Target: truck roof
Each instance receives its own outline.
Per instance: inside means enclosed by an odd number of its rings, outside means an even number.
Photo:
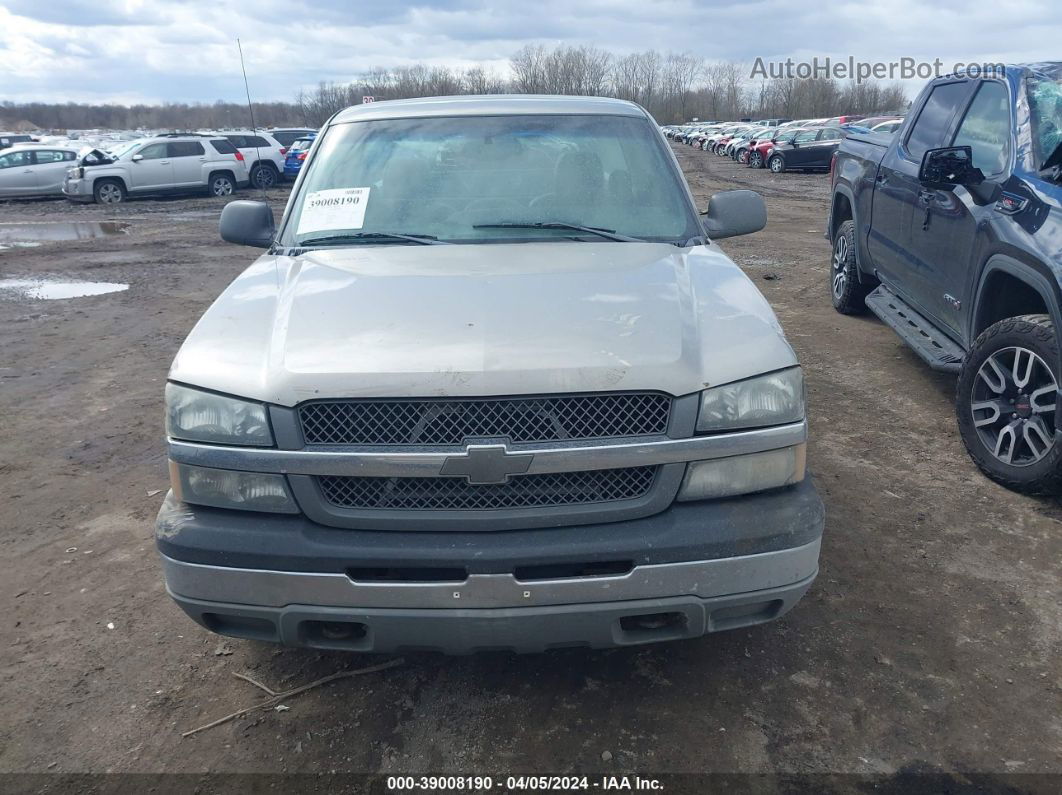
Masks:
[[[628,101],[598,97],[511,94],[431,97],[373,102],[353,106],[339,112],[333,119],[333,123],[373,120],[438,116],[509,115],[545,114],[550,115],[585,115],[589,114],[638,117],[645,118],[647,114],[640,106]]]

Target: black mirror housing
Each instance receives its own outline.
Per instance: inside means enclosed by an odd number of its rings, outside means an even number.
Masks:
[[[242,200],[236,200],[227,204],[222,211],[219,226],[220,237],[224,240],[231,243],[262,248],[269,248],[275,236],[276,228],[272,210],[265,202]]]
[[[943,189],[960,185],[967,186],[977,185],[984,181],[983,172],[972,165],[972,148],[968,146],[955,146],[927,150],[923,157],[919,172],[919,181],[926,186]]]
[[[704,215],[703,225],[709,238],[715,240],[758,232],[766,226],[767,214],[765,203],[759,194],[750,190],[732,190],[714,194],[710,199]]]

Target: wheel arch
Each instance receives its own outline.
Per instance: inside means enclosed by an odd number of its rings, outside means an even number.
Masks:
[[[92,191],[94,192],[97,185],[103,182],[117,182],[127,194],[129,191],[129,186],[122,176],[115,174],[106,174],[95,176],[92,181]]]
[[[1028,262],[1003,254],[993,254],[986,262],[979,279],[974,310],[970,315],[969,338],[971,342],[988,327],[1002,319],[1019,315],[1043,313],[1049,315],[1056,328],[1062,329],[1062,317],[1059,312],[1062,299],[1057,281],[1047,267],[1038,262]]]

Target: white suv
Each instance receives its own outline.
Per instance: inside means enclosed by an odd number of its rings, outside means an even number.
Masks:
[[[257,188],[270,188],[280,182],[283,174],[286,149],[277,139],[262,131],[238,130],[240,131],[221,131],[216,133],[231,142],[240,152],[248,165],[250,184]]]
[[[95,149],[82,157],[80,165],[68,170],[62,191],[68,199],[106,204],[120,203],[132,195],[206,191],[216,196],[226,196],[249,183],[247,164],[233,145],[222,136],[176,135],[163,135],[120,144],[108,153]]]

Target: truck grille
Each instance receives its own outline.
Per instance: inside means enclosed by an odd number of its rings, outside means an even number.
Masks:
[[[300,406],[299,415],[306,444],[377,445],[458,445],[471,438],[506,438],[513,443],[524,443],[658,435],[666,433],[672,400],[666,395],[649,393],[617,393],[577,396],[488,399],[359,400],[314,402]]]
[[[317,480],[326,500],[334,506],[355,509],[408,511],[459,510],[474,511],[580,505],[635,499],[646,495],[652,489],[658,467],[653,466],[573,472],[513,476],[504,484],[474,485],[459,477],[416,477],[404,478],[333,476],[319,476]]]

